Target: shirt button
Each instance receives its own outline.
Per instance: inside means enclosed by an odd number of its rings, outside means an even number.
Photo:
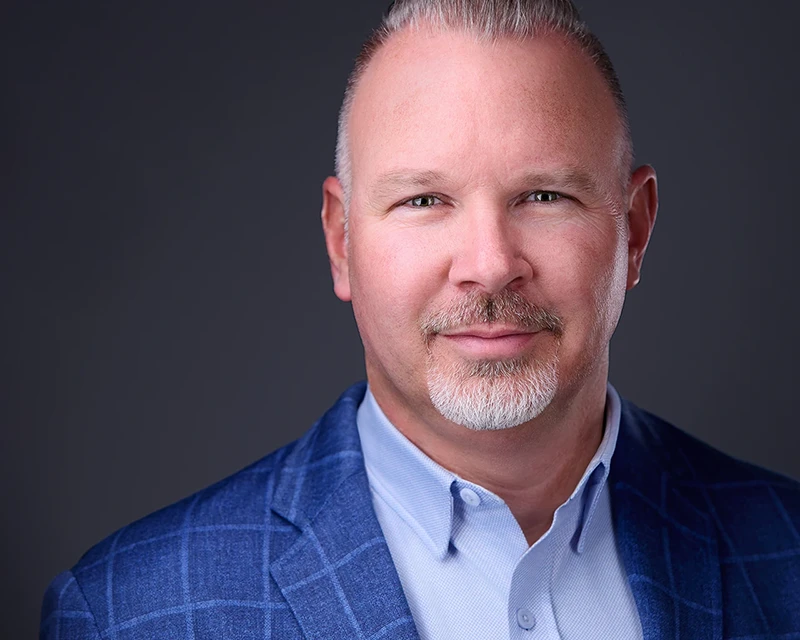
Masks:
[[[464,488],[460,490],[460,495],[463,501],[467,504],[474,507],[479,505],[481,501],[479,495],[473,490],[468,488]]]
[[[517,609],[517,621],[519,626],[526,630],[530,630],[536,625],[535,618],[529,610],[525,609]]]

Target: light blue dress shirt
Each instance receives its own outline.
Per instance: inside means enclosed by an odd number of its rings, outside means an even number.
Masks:
[[[632,593],[616,547],[607,484],[608,473],[619,430],[620,400],[614,388],[608,385],[604,434],[600,445],[570,498],[556,510],[550,529],[530,548],[510,509],[497,495],[446,470],[420,451],[388,421],[369,389],[358,411],[357,423],[375,508],[421,640],[557,639],[595,640],[642,639],[642,628]]]

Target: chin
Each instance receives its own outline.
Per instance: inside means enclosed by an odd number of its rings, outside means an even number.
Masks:
[[[557,357],[544,362],[534,361],[528,358],[510,360],[478,361],[467,363],[443,363],[434,360],[429,363],[428,378],[428,390],[432,404],[444,417],[453,422],[475,431],[492,431],[512,428],[536,418],[549,406],[556,394],[559,384]]]

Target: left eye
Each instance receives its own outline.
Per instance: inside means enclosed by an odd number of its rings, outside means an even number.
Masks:
[[[426,194],[412,198],[405,203],[412,207],[421,208],[426,208],[442,202],[439,198],[433,195]]]
[[[539,202],[553,202],[563,197],[559,193],[550,191],[534,191],[528,195],[526,199],[530,201]]]

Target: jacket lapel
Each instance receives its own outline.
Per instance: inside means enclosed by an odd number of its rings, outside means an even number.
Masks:
[[[619,438],[609,474],[613,520],[619,551],[624,564],[641,619],[645,640],[718,640],[722,639],[721,580],[715,528],[700,492],[691,487],[691,471],[684,463],[681,453],[670,438],[672,427],[623,400]]]
[[[365,391],[365,384],[353,386],[288,455],[281,467],[273,502],[273,510],[298,528],[271,566],[271,573],[308,640],[362,639],[395,638],[403,640],[418,640],[416,629],[387,546],[374,511],[356,427],[356,411]]]

